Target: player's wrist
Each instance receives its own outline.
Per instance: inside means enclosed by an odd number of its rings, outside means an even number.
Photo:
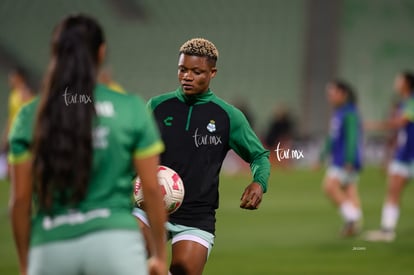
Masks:
[[[256,184],[260,186],[263,193],[266,193],[267,189],[267,184],[257,181],[253,181],[252,184]]]

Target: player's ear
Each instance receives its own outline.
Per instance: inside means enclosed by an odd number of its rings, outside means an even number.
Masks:
[[[103,43],[99,46],[98,53],[98,61],[99,65],[103,64],[104,61],[106,56],[106,45],[107,44]]]
[[[212,67],[211,70],[211,78],[214,78],[215,77],[217,72],[217,68],[216,67]]]

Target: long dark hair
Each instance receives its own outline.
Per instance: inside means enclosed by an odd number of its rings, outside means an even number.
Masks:
[[[401,72],[401,76],[403,77],[407,84],[410,90],[410,93],[413,94],[414,94],[414,73],[408,70],[404,70],[406,71]]]
[[[345,94],[347,98],[347,103],[355,105],[357,104],[357,96],[355,91],[352,86],[348,83],[342,80],[336,79],[331,82],[334,86],[338,88],[341,92]]]
[[[41,94],[34,132],[33,152],[34,158],[33,167],[35,192],[41,209],[50,211],[55,200],[64,205],[76,205],[85,197],[92,167],[92,125],[95,112],[93,101],[93,96],[99,63],[99,50],[104,41],[104,34],[98,23],[93,19],[84,15],[73,15],[65,18],[56,28],[53,35],[51,49],[51,58]],[[92,99],[92,101],[79,102],[80,97]],[[77,97],[73,97],[76,93]]]

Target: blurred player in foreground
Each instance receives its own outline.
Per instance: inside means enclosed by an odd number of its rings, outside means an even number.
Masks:
[[[155,124],[149,115],[143,101],[137,97],[117,93],[101,85],[96,84],[97,72],[105,57],[105,44],[103,31],[94,19],[82,15],[66,17],[55,29],[52,40],[51,58],[41,96],[22,108],[14,124],[9,138],[12,187],[10,202],[10,217],[17,249],[21,274],[112,274],[147,274],[148,269],[143,239],[137,231],[138,227],[136,220],[131,216],[132,205],[131,198],[132,188],[130,177],[134,170],[138,171],[142,181],[144,194],[148,200],[148,215],[151,226],[150,234],[154,244],[154,253],[149,261],[152,274],[166,274],[165,224],[166,218],[162,197],[156,177],[158,155],[163,149]]]
[[[2,139],[0,147],[0,166],[6,165],[4,167],[0,167],[0,170],[5,172],[0,172],[0,179],[7,175],[7,166],[6,161],[3,162],[3,158],[6,160],[7,153],[8,149],[8,145],[7,138],[12,124],[22,106],[30,100],[33,96],[32,91],[28,82],[28,77],[26,72],[23,68],[17,67],[11,71],[8,78],[9,80],[9,85],[11,89],[8,102],[8,117]]]
[[[327,171],[323,187],[324,191],[332,202],[339,208],[341,216],[343,217],[345,224],[341,233],[343,237],[353,236],[359,232],[358,223],[362,216],[360,202],[357,185],[358,175],[361,168],[361,147],[362,135],[360,119],[356,105],[356,96],[354,91],[347,83],[340,81],[334,81],[328,84],[327,91],[328,101],[334,109],[330,124],[330,133],[327,139],[325,147],[321,155],[321,161],[329,154],[331,158],[331,164]]]
[[[270,173],[269,152],[265,150],[244,116],[239,110],[217,97],[209,88],[210,80],[216,76],[216,62],[219,54],[216,48],[210,41],[196,38],[188,41],[182,45],[179,51],[178,72],[179,88],[172,92],[152,98],[148,103],[154,114],[161,132],[162,137],[166,145],[166,150],[161,156],[161,164],[172,168],[181,176],[185,187],[185,197],[182,205],[176,212],[170,215],[167,225],[168,234],[172,241],[172,259],[170,271],[173,275],[188,274],[202,274],[204,267],[214,243],[215,225],[215,215],[219,202],[219,174],[224,158],[231,148],[246,161],[250,164],[253,177],[252,183],[247,186],[241,198],[240,208],[253,210],[258,208],[262,200],[263,193],[266,192],[268,179]],[[145,214],[142,210],[136,209],[134,213],[145,225],[148,230]]]
[[[113,79],[112,75],[112,71],[110,67],[104,67],[103,69],[102,67],[98,75],[98,79],[99,83],[101,83],[105,85],[110,89],[117,92],[122,93],[126,93],[126,92],[122,86],[117,82]]]
[[[399,207],[402,193],[409,180],[414,177],[414,73],[407,71],[401,73],[396,77],[395,84],[395,89],[402,99],[398,113],[393,119],[382,123],[375,123],[371,125],[366,125],[371,129],[391,130],[398,129],[397,143],[394,158],[389,167],[388,172],[389,177],[388,182],[388,187],[386,196],[382,211],[381,224],[381,230],[369,231],[365,234],[365,239],[369,241],[383,241],[390,242],[395,239],[395,230],[399,216]]]
[[[23,68],[17,67],[10,72],[9,77],[9,85],[11,89],[10,96],[9,94],[8,109],[9,113],[8,114],[7,126],[5,133],[6,133],[5,138],[3,142],[3,147],[7,147],[7,138],[10,128],[13,123],[15,118],[16,118],[17,114],[23,105],[32,99],[33,93],[28,83],[28,79],[26,71]]]

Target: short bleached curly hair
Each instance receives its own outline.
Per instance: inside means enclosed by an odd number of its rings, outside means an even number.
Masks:
[[[206,57],[211,60],[216,61],[217,61],[219,53],[216,47],[213,43],[206,39],[202,38],[194,38],[185,42],[180,48],[180,49],[179,53],[182,54],[191,55],[195,56]]]

